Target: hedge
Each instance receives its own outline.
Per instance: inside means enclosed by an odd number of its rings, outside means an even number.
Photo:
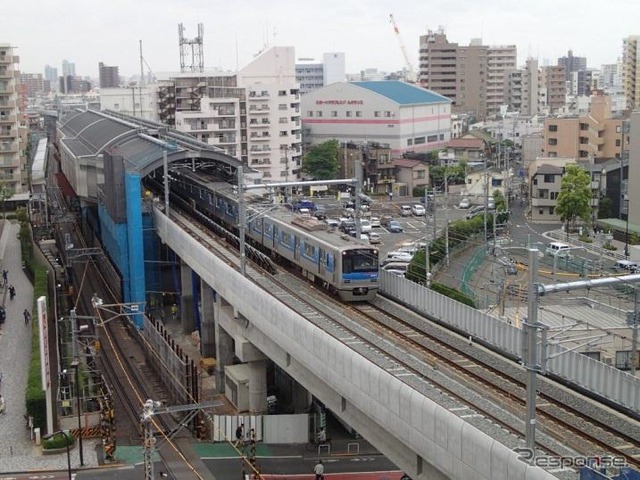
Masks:
[[[27,414],[33,418],[33,427],[43,430],[47,423],[45,393],[42,388],[41,373],[41,363],[39,341],[39,327],[36,314],[32,314],[32,342],[25,399]],[[22,257],[27,271],[33,274],[34,281],[34,299],[47,295],[47,269],[35,264],[29,226],[23,222],[20,232],[20,238],[22,249]]]
[[[73,445],[75,441],[75,437],[71,431],[67,430],[63,432],[58,432],[54,435],[43,439],[42,444],[42,449],[45,450],[56,449],[60,449],[64,448],[68,445]]]

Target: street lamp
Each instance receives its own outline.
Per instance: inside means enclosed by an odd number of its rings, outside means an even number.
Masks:
[[[65,442],[67,458],[68,476],[68,480],[72,480],[72,474],[71,465],[69,441],[69,433],[66,431],[59,430],[52,433],[50,438],[54,438],[58,435],[62,434],[65,438]]]
[[[81,418],[81,408],[80,393],[79,372],[79,368],[80,362],[75,358],[71,365],[75,371],[75,383],[77,406],[78,432],[79,446],[79,450],[80,466],[84,466],[83,457],[83,440]]]

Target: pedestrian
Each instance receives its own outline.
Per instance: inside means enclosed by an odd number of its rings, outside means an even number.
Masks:
[[[315,480],[324,480],[324,466],[322,460],[319,460],[317,464],[315,465],[314,470],[315,476]]]
[[[171,309],[172,319],[175,320],[177,319],[178,308],[176,304],[177,303],[173,303],[171,307]]]
[[[235,445],[235,447],[241,446],[243,442],[244,432],[244,423],[242,423],[236,428],[235,435],[236,440]]]
[[[1,394],[0,397],[0,413],[2,414],[6,413],[6,404],[3,396]]]
[[[2,273],[3,279],[3,285],[7,285],[8,281],[8,270],[4,269],[3,269]]]
[[[393,199],[393,193],[391,190],[389,193],[389,201],[392,201]]]
[[[23,313],[24,317],[25,325],[28,325],[30,321],[31,317],[31,315],[27,308],[25,309]]]
[[[12,285],[9,286],[10,299],[13,300],[16,294],[15,287]]]

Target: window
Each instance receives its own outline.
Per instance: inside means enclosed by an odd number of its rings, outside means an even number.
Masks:
[[[322,117],[322,111],[317,111],[316,114],[317,117]]]
[[[415,172],[415,175],[416,173],[415,179],[425,179],[425,171],[424,170],[420,170]]]
[[[287,110],[287,104],[279,104],[278,109],[281,110]],[[267,108],[268,110],[268,107]]]
[[[288,136],[288,132],[286,131],[280,131],[279,134],[280,137],[284,137]]]
[[[555,138],[549,138],[548,140],[548,144],[551,145],[557,145],[557,139]]]
[[[429,135],[427,138],[427,143],[437,142],[436,141],[438,140],[438,136],[436,135]]]
[[[346,117],[352,117],[352,112],[350,111],[346,111]]]
[[[309,117],[313,117],[313,111],[309,111],[307,112],[308,116]]]
[[[391,112],[389,111],[385,111],[384,114],[384,116],[388,118],[389,117],[391,117]]]
[[[287,117],[280,117],[279,119],[279,123],[282,124],[287,123]]]
[[[414,140],[414,144],[416,145],[420,144],[424,144],[425,142],[425,137],[416,137]]]
[[[331,117],[336,118],[338,116],[338,112],[336,111],[331,111]]]
[[[620,147],[621,145],[621,141],[620,139],[616,139],[616,147]]]
[[[558,130],[558,126],[556,125],[550,125],[549,124],[548,131],[553,132],[557,132]]]
[[[552,200],[556,200],[559,194],[559,192],[552,191],[551,193],[550,191],[550,199]]]
[[[380,117],[380,111],[374,111],[374,117]]]
[[[555,179],[555,175],[551,174],[545,174],[544,177],[544,183],[554,183]]]
[[[412,146],[413,144],[413,139],[407,139],[407,146]]]
[[[541,207],[539,210],[539,214],[542,215],[544,214],[544,211]]]
[[[287,91],[285,90],[279,90],[278,93],[279,96],[285,96],[287,95]]]
[[[621,126],[616,126],[616,133],[620,133],[621,131]]]
[[[555,208],[556,207],[550,206],[549,209],[549,214],[552,215],[554,214]]]
[[[360,111],[356,111],[355,113],[356,117],[362,117],[362,112]]]

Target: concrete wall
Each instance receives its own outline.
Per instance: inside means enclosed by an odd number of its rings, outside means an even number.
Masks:
[[[220,324],[235,324],[234,328],[242,327],[246,338],[310,391],[416,480],[459,479],[530,480],[555,478],[542,469],[531,467],[519,459],[516,453],[429,399],[390,373],[378,367],[280,302],[274,295],[238,273],[157,210],[155,216],[158,235],[223,298],[235,307],[233,312],[230,308],[220,309]]]

